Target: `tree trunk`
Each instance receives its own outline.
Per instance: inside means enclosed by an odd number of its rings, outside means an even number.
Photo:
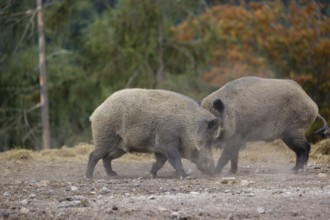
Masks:
[[[158,88],[161,83],[166,79],[165,70],[164,57],[164,43],[163,16],[161,7],[160,0],[158,0],[158,7],[160,7],[160,15],[161,17],[158,26],[158,62],[159,66],[156,72],[156,86],[154,87]]]
[[[49,119],[48,101],[47,84],[46,66],[45,61],[46,63],[45,56],[45,40],[43,27],[42,8],[42,0],[37,0],[37,13],[38,27],[39,41],[38,39],[39,45],[39,72],[40,94],[41,115],[42,135],[42,149],[49,149],[50,147],[50,142]]]

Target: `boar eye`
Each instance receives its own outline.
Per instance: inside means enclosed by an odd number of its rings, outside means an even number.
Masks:
[[[219,119],[217,118],[214,119],[208,122],[208,129],[212,129],[212,130],[216,128],[217,128],[217,127],[219,123]]]

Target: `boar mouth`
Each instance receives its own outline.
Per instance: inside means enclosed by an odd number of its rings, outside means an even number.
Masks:
[[[214,176],[215,172],[214,170],[216,169],[201,169],[199,168],[200,171],[205,174],[210,176]]]
[[[214,163],[209,163],[208,165],[202,164],[204,165],[200,164],[197,164],[197,168],[203,173],[207,175],[213,176],[215,173],[215,168]]]

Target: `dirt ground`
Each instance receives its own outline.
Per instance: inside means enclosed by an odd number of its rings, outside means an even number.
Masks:
[[[10,157],[8,153],[0,153],[0,219],[234,219],[330,219],[330,163],[319,164],[312,159],[304,171],[298,174],[292,174],[291,169],[294,163],[293,153],[289,150],[279,150],[266,146],[252,146],[242,152],[240,157],[238,174],[230,176],[226,176],[228,165],[220,176],[212,177],[204,175],[198,171],[195,165],[183,159],[185,169],[191,176],[181,181],[168,163],[160,170],[156,179],[152,179],[146,174],[149,170],[153,161],[152,156],[141,154],[127,155],[114,161],[113,166],[120,176],[112,178],[106,176],[102,163],[98,163],[94,173],[94,180],[88,180],[84,178],[88,154],[92,148],[88,147],[83,150],[73,153],[67,149],[59,150],[54,153],[24,153],[19,157]]]

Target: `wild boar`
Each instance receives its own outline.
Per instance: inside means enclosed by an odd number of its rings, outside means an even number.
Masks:
[[[155,155],[156,161],[152,166],[150,173],[156,178],[157,172],[165,163],[167,159],[174,168],[181,178],[187,176],[183,168],[181,158],[185,158],[195,163],[199,170],[204,173],[212,175],[215,167],[213,159],[211,146],[214,139],[218,135],[220,120],[192,99],[180,94],[174,92],[163,90],[131,89],[125,89],[116,92],[107,98],[92,114],[90,118],[93,138],[95,146],[95,150],[90,153],[86,174],[86,178],[92,178],[94,169],[99,159],[103,159],[103,164],[106,171],[109,176],[113,176],[118,174],[112,169],[111,162],[112,160],[120,157],[127,152],[149,152]]]
[[[323,133],[324,136],[329,137],[329,128],[325,120],[318,113],[318,107],[315,103],[295,81],[282,79],[267,79],[255,77],[243,77],[228,83],[202,100],[201,105],[220,118],[223,131],[218,143],[218,145],[223,147],[223,151],[217,164],[215,172],[219,174],[230,159],[231,163],[230,173],[237,173],[237,168],[239,151],[247,142],[258,141],[272,141],[276,139],[281,139],[296,155],[296,164],[294,168],[295,171],[302,169],[309,159],[310,145],[306,140],[305,133],[318,116],[323,122],[324,126],[316,132]],[[219,106],[225,110],[218,112]]]

